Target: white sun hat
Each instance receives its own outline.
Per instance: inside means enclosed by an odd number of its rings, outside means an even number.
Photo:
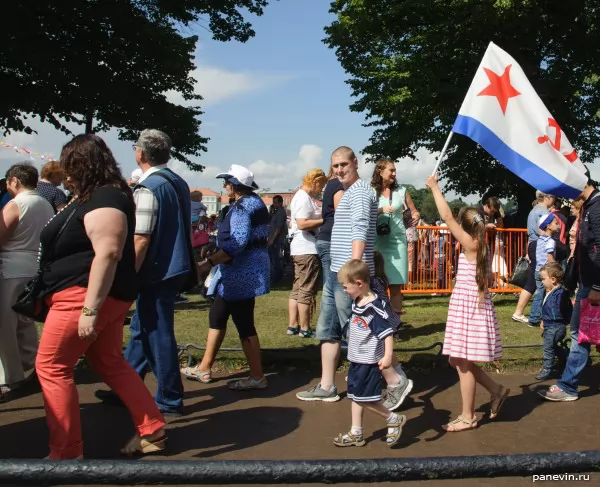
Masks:
[[[253,189],[258,189],[259,187],[254,180],[254,174],[250,170],[245,167],[236,164],[232,164],[227,172],[228,173],[221,173],[216,176],[216,178],[222,178],[229,181],[233,184],[247,187]]]
[[[143,174],[142,170],[140,168],[136,168],[131,174],[131,176],[130,180],[135,183],[138,183],[140,179]]]

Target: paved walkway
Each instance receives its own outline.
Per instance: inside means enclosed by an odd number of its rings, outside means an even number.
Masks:
[[[269,374],[269,388],[263,391],[245,392],[230,391],[226,386],[227,376],[207,385],[186,380],[185,417],[171,419],[168,426],[169,452],[153,458],[174,459],[274,459],[337,459],[466,455],[598,449],[598,429],[589,425],[600,409],[600,395],[598,391],[598,371],[594,367],[586,373],[580,400],[572,403],[547,403],[532,392],[539,384],[530,376],[514,374],[494,376],[512,391],[498,420],[494,422],[481,421],[479,429],[459,434],[444,434],[439,427],[460,412],[460,397],[455,371],[445,368],[410,374],[416,385],[401,410],[408,418],[401,442],[391,450],[384,445],[385,428],[377,417],[365,413],[365,433],[368,443],[364,448],[336,448],[331,441],[337,433],[347,431],[350,425],[350,403],[346,398],[336,403],[310,403],[298,401],[294,394],[316,381],[308,372],[293,369]],[[37,385],[31,385],[21,396],[0,405],[0,458],[41,458],[47,455],[47,435],[42,398]],[[121,408],[104,406],[95,399],[94,391],[105,387],[86,370],[78,372],[78,379],[86,458],[114,458],[133,431],[127,412]],[[487,410],[489,398],[484,390],[477,393],[477,407],[480,415]],[[460,485],[494,485],[481,480],[476,483],[461,481]],[[344,375],[338,375],[338,386],[345,392]],[[148,378],[148,386],[154,388],[154,378]],[[506,485],[521,485],[507,478]],[[438,483],[425,482],[417,485],[428,486]],[[443,485],[451,487],[455,484],[450,481]]]

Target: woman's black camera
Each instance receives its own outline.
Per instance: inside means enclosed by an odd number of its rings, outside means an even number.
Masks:
[[[391,233],[391,229],[390,224],[386,222],[387,223],[381,223],[377,224],[376,229],[377,234],[381,236],[383,236],[387,235]]]

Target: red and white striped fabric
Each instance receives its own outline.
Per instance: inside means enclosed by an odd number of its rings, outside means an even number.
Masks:
[[[476,263],[468,261],[462,252],[459,259],[456,283],[450,301],[442,354],[458,358],[464,358],[471,361],[489,362],[502,358],[502,349],[498,323],[495,310],[489,292],[480,304],[478,287],[476,281]]]

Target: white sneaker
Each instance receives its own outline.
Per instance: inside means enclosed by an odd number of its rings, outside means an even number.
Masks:
[[[528,319],[526,316],[522,315],[513,314],[512,316],[512,320],[516,322],[527,323],[528,323]]]

